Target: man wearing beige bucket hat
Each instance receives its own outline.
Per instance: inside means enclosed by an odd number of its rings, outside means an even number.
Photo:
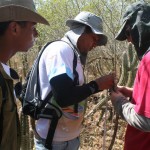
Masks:
[[[14,75],[17,76],[15,72],[12,76],[12,70],[7,64],[8,61],[15,53],[20,51],[25,52],[30,48],[33,46],[35,39],[38,35],[35,25],[38,23],[43,23],[41,24],[49,25],[48,21],[36,12],[35,6],[33,1],[31,0],[0,0],[0,80],[0,117],[0,150],[18,150],[20,149],[20,145],[19,124],[17,110],[14,90],[13,85],[13,81]]]
[[[90,12],[83,11],[78,14],[73,20],[67,20],[65,24],[69,27],[69,31],[65,33],[64,37],[61,40],[52,42],[51,44],[47,46],[41,56],[39,64],[39,68],[40,90],[42,99],[44,99],[51,90],[53,94],[53,100],[58,104],[61,109],[63,113],[62,117],[59,119],[58,124],[55,131],[52,144],[52,150],[77,150],[80,144],[79,140],[79,136],[84,115],[85,108],[86,98],[93,94],[106,89],[112,88],[114,79],[114,75],[110,74],[96,79],[86,84],[84,80],[83,66],[85,65],[87,53],[94,48],[98,46],[106,45],[107,41],[107,37],[103,32],[103,27],[101,18]],[[35,146],[37,150],[48,150],[44,147],[45,139],[46,139],[50,123],[48,119],[38,119],[36,125],[36,130],[37,134],[35,134]]]

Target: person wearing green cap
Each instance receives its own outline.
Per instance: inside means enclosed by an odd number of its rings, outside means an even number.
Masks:
[[[100,77],[86,84],[84,78],[83,68],[86,62],[86,58],[89,51],[98,46],[106,45],[107,41],[107,37],[103,31],[102,19],[98,16],[90,12],[82,11],[73,19],[67,20],[66,24],[69,28],[69,29],[61,40],[50,43],[45,49],[40,58],[39,65],[39,71],[40,89],[42,100],[47,96],[51,90],[53,94],[52,100],[56,102],[62,111],[62,116],[59,120],[53,138],[47,138],[49,128],[51,124],[50,120],[41,118],[36,122],[35,139],[35,146],[36,150],[47,150],[45,143],[49,140],[50,145],[52,150],[75,150],[79,149],[80,143],[79,137],[82,125],[85,110],[86,98],[93,94],[106,89],[112,88],[114,83],[114,74],[109,74],[105,76]]]
[[[111,100],[113,105],[116,110],[120,115],[128,124],[126,132],[125,139],[124,150],[150,150],[150,68],[149,70],[150,62],[150,5],[144,2],[140,1],[128,6],[126,11],[123,17],[123,24],[116,37],[117,40],[122,41],[126,40],[134,45],[137,55],[140,61],[136,75],[133,88],[123,87],[118,87],[115,91],[111,91]],[[131,98],[131,101],[127,100]]]
[[[36,24],[39,23],[46,24],[44,25],[49,25],[48,21],[36,12],[35,6],[33,1],[31,0],[0,0],[0,76],[0,131],[0,150],[20,150],[20,142],[19,127],[19,123],[17,111],[16,100],[14,90],[14,84],[13,86],[14,81],[13,78],[18,78],[18,76],[16,72],[15,71],[12,75],[12,70],[7,64],[8,60],[17,52],[21,51],[22,52],[26,52],[30,48],[33,46],[34,42],[38,35],[36,28]]]

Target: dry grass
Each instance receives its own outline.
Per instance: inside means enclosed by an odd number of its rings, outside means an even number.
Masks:
[[[126,124],[123,120],[119,118],[118,121],[118,126],[117,133],[115,139],[114,138],[114,133],[116,125],[116,116],[110,102],[107,102],[109,103],[103,105],[103,107],[99,108],[92,114],[86,118],[85,119],[83,125],[83,129],[81,135],[81,150],[112,150],[119,150],[123,149],[124,137],[125,130],[126,128]],[[87,109],[86,114],[87,114],[93,109],[94,109],[98,102],[97,100],[93,101],[94,100],[89,100],[87,105]],[[114,143],[112,148],[110,148],[110,146],[113,139],[114,141]],[[106,106],[107,104],[107,108]]]

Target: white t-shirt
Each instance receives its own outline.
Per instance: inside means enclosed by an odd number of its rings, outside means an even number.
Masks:
[[[73,63],[74,53],[72,48],[66,43],[62,41],[57,41],[52,43],[44,50],[39,63],[39,73],[41,96],[43,100],[47,95],[51,89],[50,82],[49,82],[53,77],[66,73],[73,81]],[[55,133],[53,141],[66,141],[70,140],[79,136],[80,132],[81,124],[83,120],[84,106],[83,104],[80,108],[83,108],[78,115],[77,119],[72,119],[68,118],[63,115],[59,120]],[[50,121],[51,120],[43,119],[39,119],[36,124],[36,129],[38,133],[41,137],[45,139],[47,135],[49,127]],[[79,83],[81,86],[84,82],[84,80],[83,69],[79,58],[77,58],[77,64],[76,71],[78,72],[79,78]]]

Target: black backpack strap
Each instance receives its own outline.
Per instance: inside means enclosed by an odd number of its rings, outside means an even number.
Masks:
[[[74,54],[73,65],[73,69],[74,79],[74,83],[75,85],[79,85],[79,76],[76,70],[77,64],[77,57],[75,53]]]
[[[52,43],[53,42],[55,41],[50,41],[52,42],[48,42],[43,48],[39,54],[37,60],[37,92],[39,97],[41,98],[40,90],[39,79],[38,80],[39,74],[39,64],[40,58],[42,54],[46,47]],[[50,97],[51,95],[52,97],[52,93],[49,93],[47,96],[46,100],[47,98],[47,100],[42,101],[44,102],[44,106],[45,106],[45,105]],[[45,102],[43,101],[47,101]],[[43,106],[43,105],[42,104],[42,106]]]
[[[44,144],[47,149],[52,150],[52,144],[54,135],[58,122],[59,119],[55,111],[51,112],[53,113],[53,118],[52,118],[50,126],[48,132],[47,137]]]
[[[0,146],[1,144],[2,139],[3,125],[3,114],[4,104],[6,100],[7,96],[7,88],[4,77],[3,76],[1,72],[0,73],[0,85],[2,89],[2,104],[0,112]]]
[[[76,70],[77,64],[77,57],[74,51],[73,67],[74,81],[74,85],[79,85],[79,76]],[[77,113],[78,113],[78,103],[74,105],[74,112]]]
[[[58,121],[60,117],[61,116],[57,117],[59,116],[57,115],[55,110],[52,109],[51,112],[48,112],[52,114],[48,114],[52,116],[50,126],[49,127],[47,136],[43,143],[46,148],[50,150],[52,150],[52,144],[54,135],[58,122]],[[41,109],[44,108],[44,107],[48,101],[52,96],[52,92],[50,92],[45,99],[41,105]],[[42,113],[40,117],[41,119],[42,117]]]

